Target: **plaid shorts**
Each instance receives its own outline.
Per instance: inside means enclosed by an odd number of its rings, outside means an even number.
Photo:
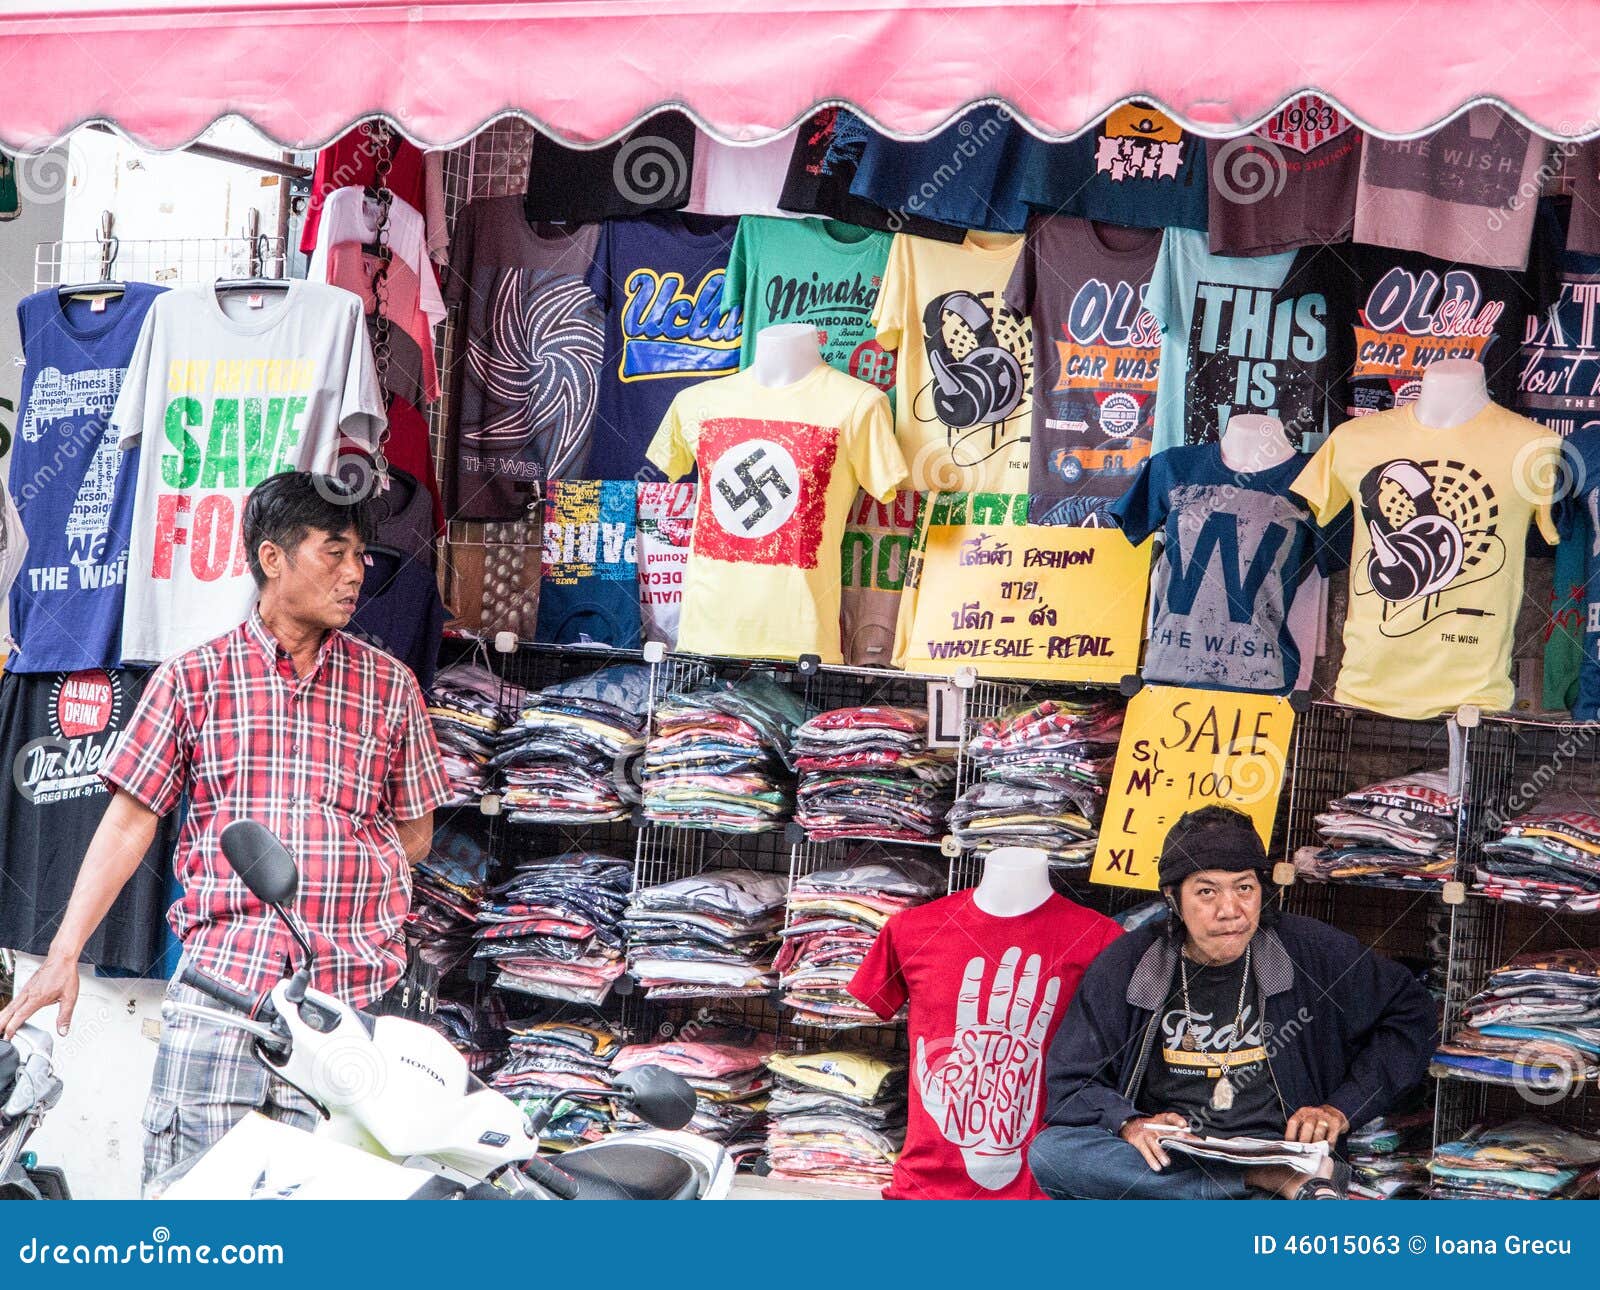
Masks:
[[[254,1109],[271,1118],[309,1131],[321,1118],[312,1101],[268,1071],[250,1050],[253,1038],[247,1032],[226,1028],[192,1016],[167,1014],[164,1009],[157,1059],[142,1123],[146,1133],[143,1162],[142,1188],[147,1195],[175,1181],[246,1114]],[[198,1004],[226,1011],[230,1010],[175,978],[166,990],[165,1001]]]

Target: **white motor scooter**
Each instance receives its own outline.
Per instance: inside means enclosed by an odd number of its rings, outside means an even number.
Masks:
[[[22,1026],[11,1041],[0,1040],[0,1200],[31,1199],[71,1199],[64,1175],[59,1168],[39,1167],[24,1149],[46,1114],[57,1102],[64,1088],[53,1067],[53,1039],[47,1030],[31,1024]]]
[[[247,887],[282,920],[301,949],[302,965],[261,1000],[250,999],[188,966],[180,980],[237,1012],[179,1003],[168,1008],[255,1035],[254,1054],[268,1069],[316,1102],[326,1118],[310,1133],[255,1115],[248,1116],[176,1180],[149,1190],[165,1199],[331,1198],[724,1199],[731,1190],[734,1162],[718,1144],[679,1131],[693,1116],[697,1096],[685,1080],[659,1067],[641,1067],[617,1076],[612,1098],[655,1129],[621,1133],[560,1155],[558,1165],[538,1155],[539,1133],[548,1117],[526,1116],[511,1099],[481,1083],[445,1037],[421,1023],[363,1013],[309,986],[314,951],[287,907],[298,886],[298,870],[282,843],[257,822],[237,820],[223,831],[220,848]]]

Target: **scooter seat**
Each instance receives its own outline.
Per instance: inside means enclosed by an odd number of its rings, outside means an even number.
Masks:
[[[693,1200],[697,1193],[697,1175],[693,1167],[679,1156],[652,1146],[617,1142],[608,1142],[569,1151],[551,1161],[579,1183],[579,1200]]]

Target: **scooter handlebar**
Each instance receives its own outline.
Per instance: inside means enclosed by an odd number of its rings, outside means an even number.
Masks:
[[[204,974],[194,964],[186,964],[179,978],[180,983],[196,990],[219,1002],[243,1012],[246,1017],[255,1017],[260,1003],[259,997],[251,997]]]

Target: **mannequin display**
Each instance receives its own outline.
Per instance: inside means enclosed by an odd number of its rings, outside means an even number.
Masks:
[[[1416,402],[1348,421],[1336,429],[1293,485],[1325,525],[1353,507],[1355,524],[1344,654],[1334,698],[1402,718],[1425,719],[1469,704],[1492,711],[1509,707],[1515,695],[1510,673],[1512,638],[1522,598],[1525,537],[1531,523],[1553,544],[1557,536],[1552,514],[1553,490],[1562,473],[1561,441],[1540,425],[1489,401],[1484,368],[1471,360],[1451,360],[1428,367]]]
[[[907,1035],[912,1057],[906,1137],[886,1199],[1043,1199],[1026,1165],[1026,1149],[1043,1120],[1043,1061],[1088,964],[1122,932],[1117,923],[1054,892],[1045,855],[1035,848],[1007,847],[989,853],[980,885],[898,913],[888,920],[849,986],[851,994],[887,1021],[909,1002]]]
[[[896,442],[887,395],[823,363],[814,327],[782,324],[759,332],[753,365],[739,373],[686,390],[674,399],[648,451],[649,459],[672,480],[698,466],[701,486],[684,586],[678,646],[682,652],[793,659],[810,654],[827,663],[840,663],[841,540],[858,487],[885,504],[906,484],[907,466]]]
[[[1161,548],[1153,573],[1149,624],[1142,676],[1148,681],[1227,690],[1283,694],[1302,686],[1317,646],[1317,609],[1322,604],[1324,575],[1339,563],[1343,531],[1321,534],[1304,502],[1290,492],[1303,464],[1282,422],[1273,417],[1239,413],[1228,420],[1219,441],[1170,448],[1147,459],[1127,492],[1107,510],[1110,518],[1135,545],[1159,533]]]

